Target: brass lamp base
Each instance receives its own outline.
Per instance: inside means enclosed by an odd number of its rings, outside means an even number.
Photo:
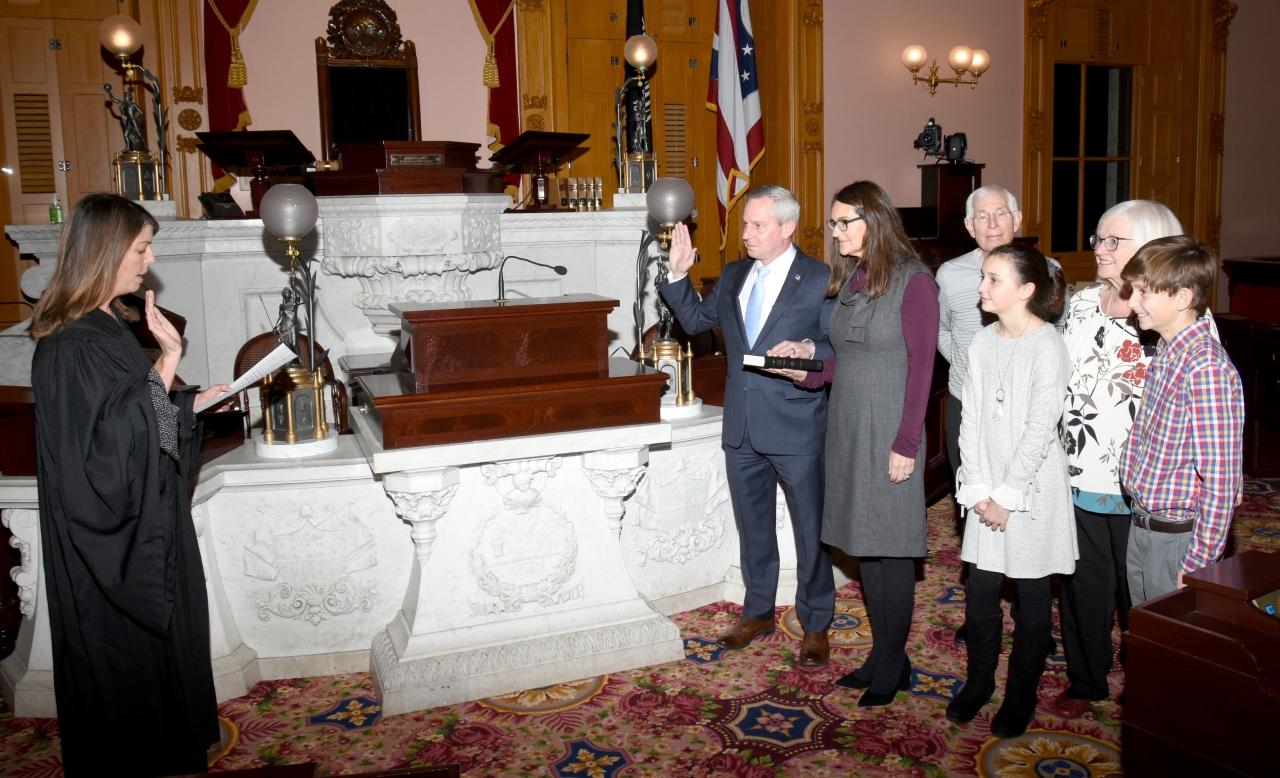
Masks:
[[[126,151],[114,154],[112,165],[115,193],[124,198],[135,200],[162,200],[159,190],[159,164],[156,158],[148,152]]]

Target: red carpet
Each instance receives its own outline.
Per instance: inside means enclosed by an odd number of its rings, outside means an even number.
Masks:
[[[249,696],[222,703],[223,749],[211,767],[218,771],[270,764],[315,761],[330,775],[406,766],[460,762],[464,775],[606,778],[617,776],[733,776],[740,778],[783,776],[993,776],[1027,778],[1046,775],[1103,776],[1120,774],[1121,669],[1113,668],[1111,700],[1090,704],[1059,697],[1067,684],[1061,654],[1053,657],[1042,680],[1038,716],[1025,736],[1005,741],[991,737],[989,728],[999,697],[966,727],[945,720],[945,704],[964,682],[964,651],[953,643],[953,629],[962,619],[963,601],[954,517],[948,502],[930,510],[930,556],[926,559],[909,646],[913,664],[911,688],[885,709],[857,709],[858,693],[834,687],[831,682],[859,665],[869,649],[870,632],[856,582],[841,590],[832,632],[833,659],[829,666],[810,670],[793,666],[800,635],[793,609],[779,609],[781,630],[741,652],[721,652],[714,637],[736,618],[738,605],[720,603],[673,617],[685,636],[686,661],[594,678],[433,710],[382,719],[366,673],[258,683]],[[0,714],[0,775],[55,777],[62,774],[56,720],[16,718]],[[1236,515],[1233,548],[1280,550],[1280,482],[1253,481]],[[139,710],[137,732],[122,732],[119,737],[146,737],[147,712]]]

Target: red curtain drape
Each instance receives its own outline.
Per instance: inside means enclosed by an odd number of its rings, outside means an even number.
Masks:
[[[488,134],[495,136],[495,142],[489,145],[491,150],[498,151],[520,133],[517,73],[517,62],[514,8],[508,16],[508,9],[515,4],[515,0],[471,0],[474,11],[483,23],[486,44],[491,36],[493,54],[497,64],[499,87],[489,89],[488,106]],[[497,34],[492,34],[496,26]]]
[[[211,0],[204,1],[204,52],[206,75],[206,89],[209,129],[214,132],[243,130],[251,121],[242,89],[228,87],[228,75],[231,63],[232,45],[231,37],[210,6]],[[212,0],[217,3],[217,9],[228,24],[237,25],[247,9],[255,0]],[[215,165],[213,169],[216,190],[222,191],[229,187],[231,180]]]

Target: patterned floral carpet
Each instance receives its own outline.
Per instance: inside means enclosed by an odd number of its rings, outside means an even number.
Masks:
[[[831,683],[860,664],[869,649],[870,631],[857,582],[841,589],[832,633],[833,659],[828,666],[810,670],[793,665],[801,634],[793,609],[779,609],[780,631],[740,652],[723,652],[714,645],[715,636],[735,620],[740,607],[724,602],[674,616],[687,644],[684,662],[587,679],[433,710],[382,718],[367,673],[261,682],[246,696],[220,705],[224,746],[211,763],[214,772],[264,765],[316,761],[327,774],[457,762],[466,776],[552,776],[556,778],[607,778],[643,775],[754,778],[781,776],[993,776],[1023,778],[1058,775],[1088,778],[1120,774],[1121,669],[1113,667],[1110,701],[1083,704],[1060,697],[1067,684],[1061,653],[1054,656],[1041,683],[1038,716],[1023,738],[994,739],[988,731],[998,698],[966,727],[945,720],[944,707],[963,682],[965,652],[954,644],[953,629],[962,618],[964,600],[953,511],[949,500],[930,510],[930,546],[909,645],[913,665],[910,689],[891,706],[870,711],[856,708],[857,695]],[[51,778],[62,774],[56,720],[17,718],[0,713],[0,775]],[[1235,520],[1232,550],[1280,551],[1280,481],[1250,481]]]

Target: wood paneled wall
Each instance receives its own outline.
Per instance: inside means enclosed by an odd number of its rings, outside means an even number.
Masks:
[[[609,193],[619,184],[613,162],[613,90],[623,82],[622,44],[625,40],[626,0],[517,0],[522,130],[590,132],[589,149],[573,161],[572,176],[601,176]],[[821,257],[824,243],[822,73],[822,0],[760,0],[751,4],[764,127],[766,151],[752,173],[752,184],[779,184],[794,190],[802,203],[802,217],[794,240],[809,253]],[[741,242],[741,200],[729,216],[728,241],[720,252],[715,187],[715,114],[705,108],[717,0],[646,0],[646,28],[659,44],[659,58],[651,82],[655,149],[661,175],[682,174],[694,188],[697,198],[694,238],[702,261],[694,268],[695,281],[718,275],[724,263],[745,256]],[[677,136],[683,120],[683,139]]]
[[[1026,21],[1025,99],[1023,191],[1024,234],[1040,237],[1041,246],[1049,246],[1052,223],[1053,70],[1055,62],[1134,66],[1133,144],[1136,163],[1132,173],[1131,197],[1158,200],[1175,211],[1185,231],[1217,249],[1221,232],[1222,168],[1227,38],[1236,6],[1226,0],[1027,0]],[[1090,280],[1096,270],[1091,252],[1081,251],[1062,255],[1069,282]]]

